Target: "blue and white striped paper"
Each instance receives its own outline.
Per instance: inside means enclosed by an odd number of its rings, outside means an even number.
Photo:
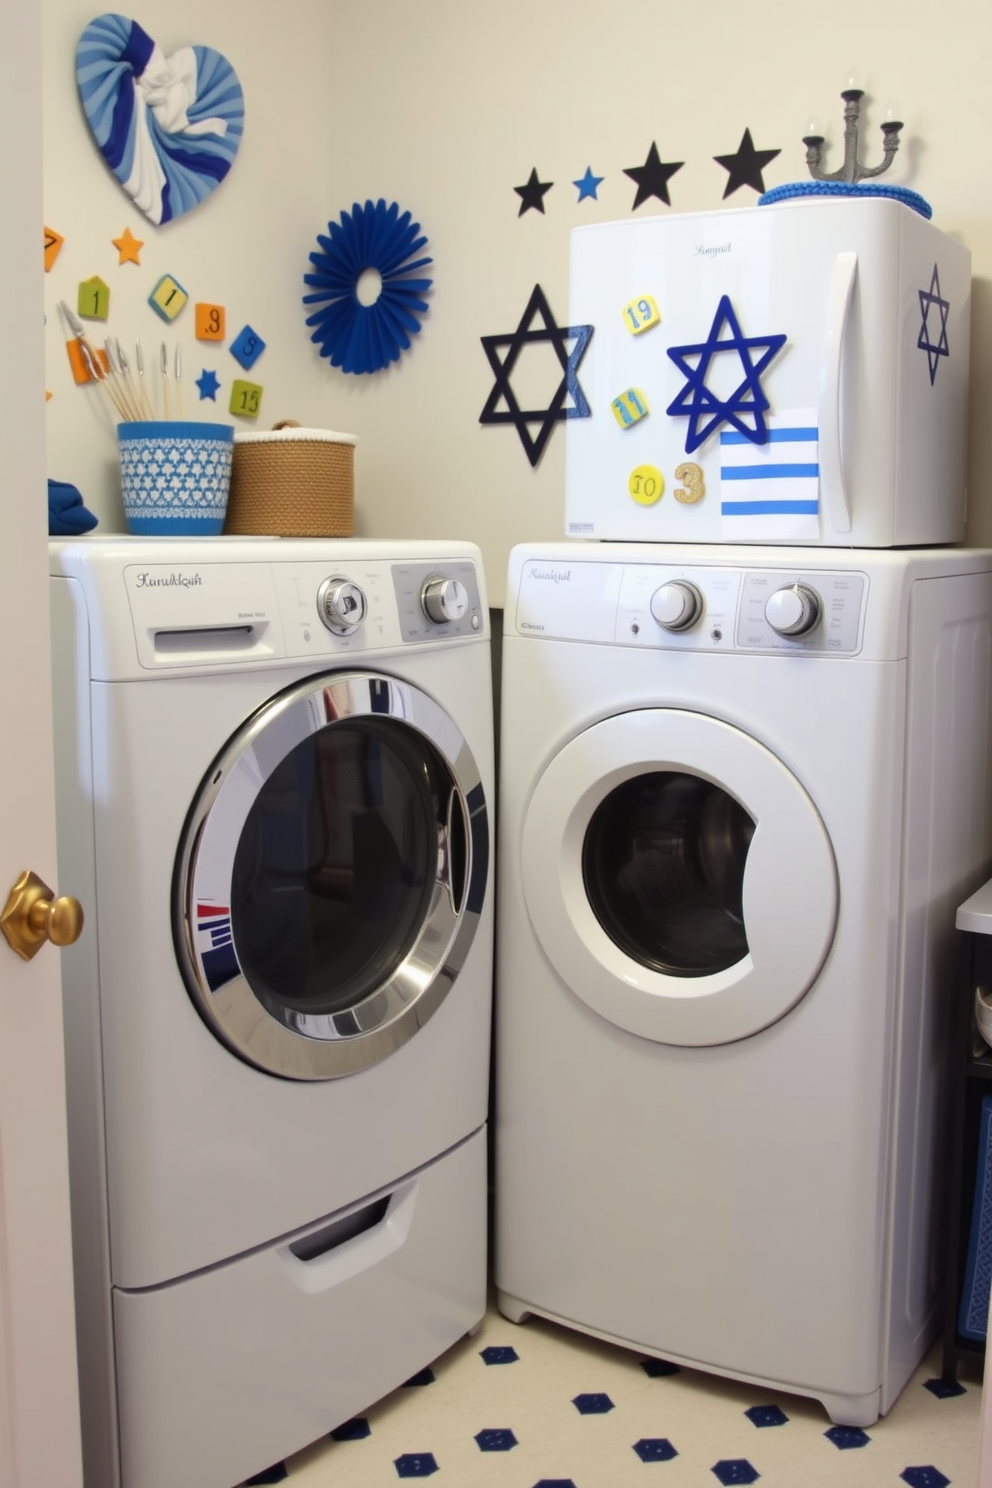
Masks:
[[[724,541],[815,541],[819,539],[819,483],[818,430],[815,410],[798,410],[767,416],[768,442],[758,446],[737,431],[725,431],[720,434],[720,456],[722,536]]]

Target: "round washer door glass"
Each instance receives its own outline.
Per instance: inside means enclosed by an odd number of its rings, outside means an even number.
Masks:
[[[177,859],[174,902],[175,940],[185,981],[207,1025],[241,1058],[274,1074],[297,1079],[332,1079],[377,1063],[415,1034],[439,1006],[462,966],[477,927],[488,873],[488,813],[478,769],[458,728],[436,702],[411,684],[375,674],[341,674],[308,681],[272,699],[234,736],[205,779],[190,812]]]
[[[644,709],[612,717],[593,725],[563,746],[540,776],[525,814],[519,865],[528,912],[543,949],[568,990],[621,1029],[658,1042],[698,1047],[734,1041],[755,1033],[785,1015],[813,986],[834,937],[838,899],[835,859],[822,819],[804,787],[774,754],[743,731],[708,716],[674,709]]]

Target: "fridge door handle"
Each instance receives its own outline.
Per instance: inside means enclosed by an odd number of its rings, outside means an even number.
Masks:
[[[822,492],[828,520],[833,532],[850,532],[852,523],[850,499],[844,475],[841,445],[841,372],[844,345],[857,270],[857,253],[850,251],[838,254],[832,270],[827,297],[823,356],[819,392],[819,457]]]

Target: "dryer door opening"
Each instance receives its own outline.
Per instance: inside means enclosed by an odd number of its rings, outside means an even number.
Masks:
[[[714,1045],[744,1038],[782,1018],[814,984],[834,938],[838,900],[836,866],[820,814],[798,780],[768,749],[738,729],[705,715],[670,708],[624,713],[595,724],[560,749],[539,779],[525,817],[520,868],[528,912],[542,947],[568,989],[618,1028],[660,1042],[690,1046]]]
[[[271,700],[236,734],[208,774],[188,818],[176,864],[173,925],[180,964],[194,1001],[209,1027],[239,1056],[268,1072],[299,1080],[332,1078],[374,1065],[415,1034],[440,1005],[463,964],[478,923],[488,868],[487,810],[478,770],[455,723],[431,698],[409,684],[381,676],[350,674],[310,680]]]

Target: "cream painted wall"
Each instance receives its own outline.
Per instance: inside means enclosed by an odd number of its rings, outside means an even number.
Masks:
[[[988,0],[866,5],[842,0],[814,13],[790,0],[712,0],[705,6],[633,0],[616,9],[588,0],[502,0],[498,7],[382,0],[373,8],[291,0],[278,12],[260,0],[177,0],[160,14],[147,3],[134,15],[167,49],[195,39],[224,50],[241,75],[247,102],[245,141],[230,177],[207,203],[165,229],[148,228],[98,158],[75,95],[74,42],[94,10],[76,0],[46,0],[46,221],[68,239],[48,285],[49,474],[78,482],[106,528],[121,527],[113,440],[88,394],[71,386],[52,305],[97,271],[113,288],[112,332],[159,343],[164,328],[143,302],[158,272],[172,271],[196,297],[226,302],[232,332],[248,319],[270,344],[253,377],[267,388],[259,428],[285,416],[357,434],[357,522],[371,536],[459,536],[482,544],[493,602],[501,602],[507,551],[516,542],[562,534],[563,430],[557,429],[536,472],[530,468],[514,430],[477,423],[493,380],[478,338],[515,329],[534,284],[541,283],[560,323],[567,318],[568,233],[575,224],[629,216],[636,188],[622,170],[642,163],[653,140],[664,160],[686,162],[669,184],[674,212],[718,209],[727,176],[711,157],[734,151],[747,125],[758,147],[783,151],[764,174],[768,186],[805,177],[802,132],[812,112],[827,125],[830,169],[840,162],[842,84],[853,61],[867,90],[867,159],[880,159],[880,122],[891,98],[908,125],[892,177],[930,199],[937,224],[971,245],[975,278],[969,541],[992,544],[992,178],[984,161],[984,110],[992,21]],[[381,197],[411,211],[428,235],[435,283],[423,331],[397,365],[373,377],[350,377],[332,370],[308,340],[301,301],[303,273],[318,231],[355,201]],[[191,311],[180,325],[187,379],[213,364],[228,385],[237,368],[225,350],[212,362],[192,339]],[[550,361],[538,356],[514,380],[515,390],[545,403],[556,378]],[[516,194],[534,166],[552,186],[543,213],[519,215]],[[109,240],[127,224],[147,241],[141,268],[118,266]],[[579,202],[573,182],[589,167],[604,178],[597,201]],[[726,205],[748,207],[757,199],[745,186]],[[651,201],[637,215],[669,210]]]

